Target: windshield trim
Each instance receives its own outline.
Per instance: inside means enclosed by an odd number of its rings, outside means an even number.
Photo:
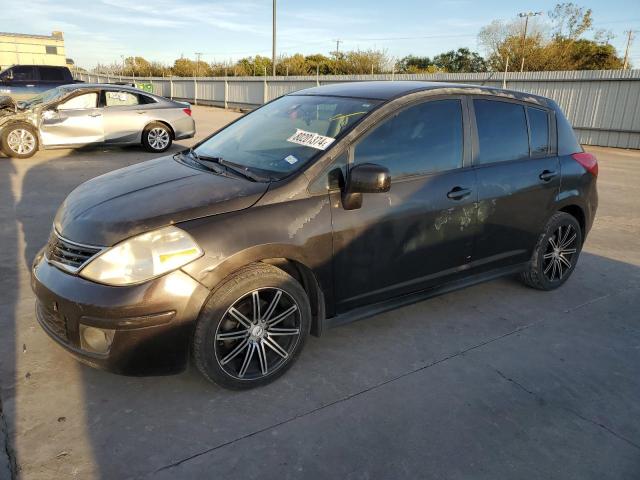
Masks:
[[[303,173],[320,158],[324,155],[332,152],[342,139],[364,120],[388,102],[387,100],[354,96],[305,94],[297,92],[279,96],[241,116],[217,130],[210,135],[194,145],[191,149],[195,150],[210,139],[228,128],[246,116],[272,103],[285,97],[306,97],[339,98],[370,101],[376,103],[367,113],[363,115],[355,122],[340,133],[326,150],[319,150],[298,168],[288,173],[278,172],[262,169],[262,170],[271,174],[272,182],[278,182],[289,179]]]

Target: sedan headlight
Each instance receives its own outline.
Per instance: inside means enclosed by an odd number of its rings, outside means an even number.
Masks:
[[[106,250],[94,259],[80,271],[80,275],[87,279],[105,284],[118,286],[134,284],[142,282],[179,268],[201,256],[203,252],[189,234],[174,226],[169,226],[150,232],[138,235],[122,242]]]

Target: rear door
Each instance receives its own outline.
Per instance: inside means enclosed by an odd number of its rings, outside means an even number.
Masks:
[[[105,142],[110,143],[137,143],[141,141],[141,136],[143,128],[149,123],[150,119],[147,110],[146,105],[141,104],[141,95],[131,92],[123,90],[104,90],[103,94],[104,116]]]
[[[478,236],[474,246],[473,265],[485,268],[504,266],[527,261],[551,213],[551,209],[559,189],[560,175],[558,159],[553,147],[555,131],[551,128],[553,115],[548,109],[519,102],[493,98],[482,97],[472,99],[470,107],[475,119],[474,163],[478,182]]]
[[[40,128],[43,146],[84,145],[103,142],[104,138],[102,109],[98,107],[98,101],[99,95],[97,91],[88,91],[72,97],[59,104],[55,109],[45,111],[41,113],[41,119]]]
[[[391,187],[388,193],[364,193],[362,206],[354,210],[344,210],[339,192],[333,192],[331,200],[334,244],[335,297],[338,312],[423,289],[463,270],[471,254],[475,218],[475,173],[465,162],[465,143],[466,111],[462,97],[447,97],[412,105],[397,112],[363,135],[350,149],[350,166],[365,163],[372,163],[388,167],[391,175]]]

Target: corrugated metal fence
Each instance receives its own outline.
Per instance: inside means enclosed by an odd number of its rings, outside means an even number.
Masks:
[[[583,144],[640,149],[640,70],[612,70],[608,71],[578,71],[507,73],[442,74],[398,74],[268,77],[160,78],[136,78],[135,81],[152,83],[155,94],[200,104],[230,107],[253,108],[284,94],[318,85],[343,82],[373,80],[415,80],[464,83],[500,87],[506,84],[506,88],[545,96],[557,101],[569,118]],[[135,80],[129,77],[125,77],[90,74],[77,74],[80,80],[98,83]]]

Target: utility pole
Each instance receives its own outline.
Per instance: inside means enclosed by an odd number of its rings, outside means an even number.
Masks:
[[[628,59],[630,47],[633,40],[633,36],[634,32],[633,30],[629,30],[624,33],[627,33],[627,40],[624,58],[623,65],[623,70],[626,70],[628,67]]]
[[[526,38],[529,18],[535,16],[542,15],[543,12],[524,12],[518,14],[518,16],[525,19],[525,24],[522,43],[522,50],[521,73],[524,69],[525,58]]]
[[[337,57],[339,53],[339,49],[340,43],[343,42],[339,39],[334,40],[336,41],[336,57]]]
[[[272,32],[272,75],[276,77],[276,0],[273,0],[273,11],[272,15],[273,19]]]
[[[199,73],[199,65],[202,52],[195,52],[196,58],[196,65],[195,76],[197,77]]]

